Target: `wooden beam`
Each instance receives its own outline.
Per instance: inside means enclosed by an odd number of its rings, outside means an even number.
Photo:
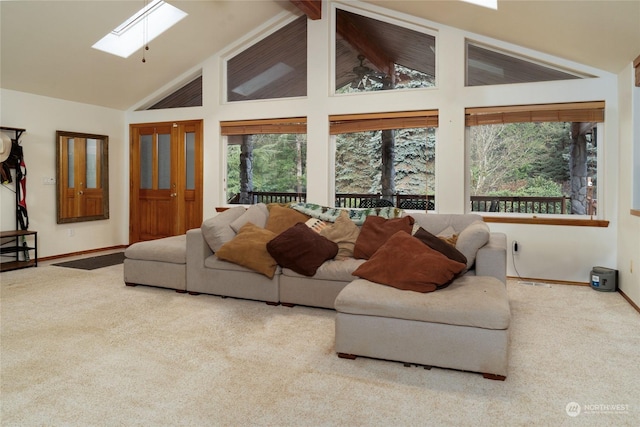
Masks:
[[[309,19],[314,20],[320,20],[322,13],[322,0],[290,0],[292,4],[299,8],[302,12],[306,14]]]
[[[640,87],[640,56],[638,56],[634,61],[633,63],[635,72],[635,85],[636,87]]]
[[[338,13],[336,25],[338,34],[344,39],[360,53],[366,57],[375,68],[389,76],[394,76],[394,64],[393,60],[380,50],[379,46],[376,46],[374,41],[366,34],[346,15]]]

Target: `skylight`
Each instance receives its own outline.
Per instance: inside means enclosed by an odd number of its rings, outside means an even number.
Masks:
[[[498,9],[497,0],[463,0],[463,1],[481,6],[489,8],[496,10]]]
[[[181,10],[169,4],[162,0],[154,0],[137,12],[120,25],[97,42],[91,47],[115,55],[126,58],[188,15]]]

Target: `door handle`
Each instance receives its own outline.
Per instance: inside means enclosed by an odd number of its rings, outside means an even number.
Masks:
[[[171,192],[170,197],[176,197],[177,195],[177,193],[172,193]]]

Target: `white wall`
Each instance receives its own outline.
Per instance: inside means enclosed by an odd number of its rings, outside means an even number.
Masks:
[[[123,139],[124,115],[122,111],[8,90],[1,88],[0,113],[2,126],[26,129],[21,138],[27,171],[27,184],[26,199],[30,223],[29,229],[38,231],[38,257],[44,257],[128,244],[128,186],[123,173],[125,166],[122,160],[128,156],[127,145]],[[56,130],[61,130],[109,135],[110,219],[58,225],[56,221],[56,185],[43,185],[43,178],[56,178]],[[6,188],[0,188],[1,214],[1,230],[15,230],[15,195]],[[71,228],[73,236],[68,235]]]
[[[24,142],[30,180],[28,198],[33,229],[41,231],[41,256],[57,254],[127,243],[128,237],[128,124],[204,118],[204,218],[214,215],[216,206],[224,205],[225,149],[219,130],[220,120],[308,116],[308,200],[315,203],[328,204],[332,202],[332,146],[328,131],[329,114],[411,110],[436,108],[440,110],[440,126],[438,133],[436,184],[439,211],[445,213],[463,213],[467,204],[467,172],[464,141],[464,107],[479,106],[602,100],[606,101],[604,142],[599,170],[602,174],[599,205],[601,218],[611,222],[607,228],[541,225],[489,224],[493,230],[507,233],[509,242],[517,239],[521,250],[515,257],[517,270],[523,277],[581,282],[587,282],[590,269],[597,265],[621,269],[621,286],[640,302],[640,288],[637,284],[638,272],[631,275],[622,271],[631,259],[640,270],[638,250],[638,217],[629,218],[631,163],[631,119],[628,102],[618,103],[618,96],[627,98],[624,91],[618,91],[618,77],[583,66],[460,31],[456,29],[402,15],[392,13],[391,17],[425,26],[438,33],[438,89],[341,96],[331,96],[333,29],[330,18],[308,22],[308,96],[303,98],[224,104],[222,80],[225,55],[240,48],[241,41],[202,63],[204,106],[197,108],[123,112],[2,90],[2,122],[4,126],[26,127]],[[55,129],[108,134],[110,138],[110,176],[111,220],[59,226],[55,223],[55,187],[41,185],[42,177],[55,176]],[[466,88],[462,84],[464,61],[463,46],[466,37],[511,49],[517,49],[521,54],[595,74],[600,78],[572,81]],[[292,18],[282,15],[246,37],[258,36]],[[166,94],[167,88],[178,83],[185,76],[181,76],[157,92]],[[509,253],[508,275],[517,275]],[[332,16],[329,2],[324,4],[323,17]],[[75,237],[67,237],[67,228],[75,228]],[[368,6],[370,10],[386,13],[384,9]]]
[[[640,164],[638,164],[640,157],[640,88],[633,86],[634,71],[631,62],[619,76],[620,118],[620,159],[618,171],[621,195],[620,199],[617,268],[619,272],[619,288],[640,307],[640,217],[631,215],[631,208],[640,209],[640,205],[632,205],[633,193],[640,194]]]
[[[518,273],[524,277],[587,283],[592,266],[617,267],[617,254],[619,189],[618,160],[619,122],[617,76],[461,31],[456,29],[394,13],[391,17],[425,26],[438,33],[438,89],[431,89],[333,96],[331,92],[334,34],[331,20],[308,21],[308,95],[304,98],[225,103],[221,82],[225,58],[238,51],[239,43],[206,61],[202,66],[205,85],[204,107],[198,111],[205,119],[204,218],[214,215],[216,206],[224,205],[225,150],[223,138],[219,135],[219,121],[263,118],[307,116],[308,183],[306,196],[310,202],[331,205],[333,199],[332,142],[328,132],[328,116],[332,114],[413,110],[438,108],[440,113],[440,126],[438,130],[436,185],[439,213],[463,213],[467,205],[467,172],[465,148],[464,107],[604,100],[606,104],[604,135],[599,170],[604,176],[600,179],[599,200],[600,218],[611,222],[605,228],[491,223],[493,230],[507,233],[509,242],[516,240],[520,243],[520,251],[515,258]],[[466,37],[517,51],[522,54],[600,76],[592,79],[485,87],[464,87],[464,45]],[[171,112],[128,112],[127,122],[172,120]],[[510,252],[508,275],[517,275]],[[265,29],[277,27],[277,23],[271,22],[254,34],[262,35]],[[330,5],[325,3],[324,17],[332,16]],[[386,13],[384,9],[368,6],[370,10]],[[281,22],[292,18],[283,16]]]

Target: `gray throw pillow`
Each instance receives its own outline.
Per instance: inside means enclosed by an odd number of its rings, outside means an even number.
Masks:
[[[252,205],[239,217],[231,222],[230,226],[237,234],[241,227],[250,222],[259,227],[264,228],[268,219],[269,213],[267,206],[263,203],[257,203],[259,204]]]
[[[246,209],[242,206],[238,206],[226,210],[204,221],[201,226],[203,237],[213,252],[217,252],[220,248],[224,244],[231,240],[236,236],[236,232],[230,227],[230,223],[245,213]]]
[[[467,269],[470,269],[473,265],[475,261],[477,251],[489,241],[490,233],[488,225],[483,221],[475,221],[459,233],[455,248],[459,251],[467,258]]]

